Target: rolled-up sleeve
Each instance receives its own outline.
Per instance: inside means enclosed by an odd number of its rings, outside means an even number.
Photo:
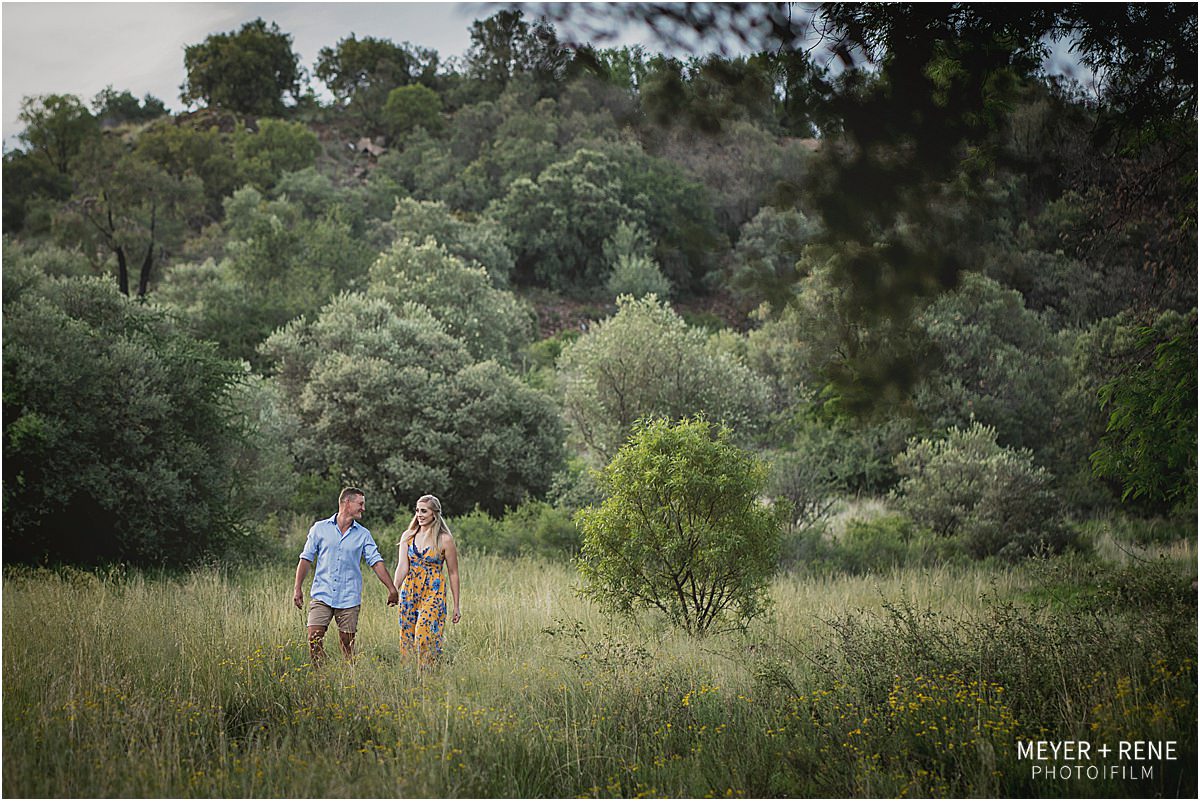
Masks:
[[[362,555],[368,567],[372,567],[383,560],[375,542],[372,537],[368,536],[363,546]]]
[[[311,563],[315,562],[317,553],[317,544],[316,525],[310,528],[307,536],[305,545],[299,557]]]

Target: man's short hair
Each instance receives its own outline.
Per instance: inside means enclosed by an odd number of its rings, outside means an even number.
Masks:
[[[359,488],[353,487],[346,487],[341,492],[339,496],[339,505],[343,503],[352,496],[365,496],[365,492]]]

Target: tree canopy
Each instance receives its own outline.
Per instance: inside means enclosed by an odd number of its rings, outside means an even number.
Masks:
[[[181,99],[186,103],[202,102],[207,105],[251,115],[276,116],[284,112],[284,95],[298,100],[303,76],[298,57],[292,50],[292,36],[280,31],[275,22],[268,25],[260,18],[242,25],[239,31],[209,35],[202,43],[185,47],[184,64],[187,76],[181,90]]]
[[[1048,521],[1119,510],[1132,515],[1186,515],[1195,503],[1187,334],[1196,309],[1195,7],[1181,5],[737,4],[568,4],[496,11],[473,22],[466,58],[444,58],[422,45],[353,33],[320,49],[314,64],[302,66],[289,34],[261,18],[185,47],[184,112],[109,85],[88,102],[62,92],[22,98],[18,146],[3,155],[5,279],[13,262],[13,298],[5,297],[5,344],[37,321],[114,343],[118,354],[46,336],[49,361],[108,360],[136,373],[132,347],[151,365],[194,351],[199,364],[241,365],[238,382],[220,401],[262,436],[246,440],[234,426],[177,435],[195,464],[242,464],[278,499],[275,522],[312,513],[342,482],[368,484],[383,518],[431,490],[457,508],[541,521],[552,530],[600,496],[588,468],[612,462],[642,419],[707,417],[735,443],[774,463],[768,494],[795,503],[788,554],[823,548],[811,535],[836,499],[912,487],[916,463],[977,477],[978,527],[939,541],[977,557],[1001,553],[1005,486],[1037,494]],[[675,51],[568,40],[589,26],[614,30],[632,19],[647,22]],[[72,323],[75,305],[100,306],[95,280],[137,300],[119,328]],[[904,519],[872,531],[926,542],[931,518],[905,489],[883,500]],[[1096,75],[1086,86],[1044,58],[1053,44]],[[1030,527],[1006,554],[1031,553],[1042,534]],[[160,555],[185,561],[198,553],[171,539]],[[162,425],[154,448],[175,449],[175,429]],[[333,97],[305,88],[309,69]],[[32,471],[51,455],[22,450]],[[187,390],[201,394],[216,372]],[[55,559],[46,549],[20,559]]]

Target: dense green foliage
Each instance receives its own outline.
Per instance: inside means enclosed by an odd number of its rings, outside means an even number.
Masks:
[[[689,326],[667,305],[652,296],[637,300],[627,296],[618,299],[618,314],[599,323],[592,332],[566,347],[558,362],[558,379],[563,391],[565,416],[575,438],[593,455],[607,462],[626,440],[635,420],[653,415],[673,419],[701,413],[744,434],[753,431],[765,402],[765,391],[760,378],[729,355],[709,348],[705,332]]]
[[[283,94],[299,98],[301,73],[297,55],[292,50],[292,37],[280,31],[274,22],[268,26],[261,18],[245,24],[236,32],[209,35],[203,43],[185,47],[184,64],[187,74],[181,97],[186,102],[203,101],[207,106],[218,107],[245,114],[270,116],[283,112]]]
[[[420,304],[445,326],[447,332],[463,342],[471,356],[477,360],[493,359],[503,364],[511,364],[519,351],[530,339],[530,316],[511,292],[495,288],[486,270],[482,267],[470,266],[451,254],[432,238],[418,245],[406,238],[398,241],[372,264],[369,276],[368,294],[383,298],[399,308],[408,303]]]
[[[881,550],[918,560],[1029,553],[1114,508],[1175,523],[1195,510],[1194,314],[1196,300],[1194,8],[1172,5],[1087,7],[837,4],[818,7],[612,4],[561,10],[613,28],[639,18],[665,36],[726,32],[743,42],[743,55],[714,56],[701,35],[690,58],[564,40],[555,22],[507,8],[472,23],[466,57],[450,59],[417,44],[354,34],[321,48],[310,71],[333,95],[322,101],[284,31],[262,18],[185,47],[184,113],[110,85],[89,101],[55,92],[22,99],[18,147],[3,156],[5,254],[31,275],[101,277],[170,317],[173,335],[215,345],[214,358],[249,364],[237,391],[189,385],[228,401],[258,434],[252,449],[234,433],[203,440],[214,462],[239,453],[230,492],[250,499],[274,522],[327,509],[342,480],[369,484],[381,522],[421,493],[436,490],[459,516],[479,505],[506,551],[561,552],[557,516],[597,500],[587,468],[611,461],[640,417],[706,415],[773,466],[766,494],[791,506],[791,556],[826,548],[830,511],[851,496],[883,496],[910,513],[916,534],[880,533]],[[962,474],[985,477],[970,499],[920,495],[904,471],[977,423],[995,431],[994,445],[960,452]],[[1002,486],[1034,492],[1042,517],[1000,534]],[[1083,63],[1102,70],[1089,90],[1044,61],[1050,43],[1070,40]],[[951,538],[926,527],[943,501],[972,510]],[[84,351],[65,347],[47,358],[85,375]],[[873,569],[857,556],[825,560]],[[335,308],[350,315],[341,329],[329,318]],[[81,425],[105,427],[102,408]],[[799,30],[821,31],[816,51]],[[823,67],[836,49],[845,70]]]
[[[1061,505],[1053,490],[1052,478],[1045,469],[1034,464],[1030,451],[1015,451],[997,444],[996,430],[975,422],[967,429],[952,428],[943,440],[913,440],[905,452],[896,458],[901,479],[895,491],[900,508],[939,535],[961,539],[966,549],[975,557],[996,555],[1013,559],[1043,550],[1060,551],[1072,541],[1061,520]]]
[[[778,511],[767,508],[758,500],[766,481],[766,467],[731,442],[729,432],[698,418],[673,423],[664,419],[641,421],[599,479],[605,501],[598,507],[588,507],[577,513],[584,540],[579,568],[585,582],[583,591],[605,607],[628,614],[655,608],[673,623],[698,636],[719,625],[744,626],[765,611],[766,585],[777,558],[780,521]]]
[[[236,365],[218,358],[210,344],[191,339],[161,312],[127,299],[109,282],[95,278],[48,278],[26,263],[6,259],[4,282],[4,355],[5,551],[7,560],[97,563],[120,560],[138,564],[174,564],[220,554],[246,535],[240,525],[249,507],[236,492],[241,427],[232,408],[231,393],[240,373]]]
[[[562,431],[556,407],[545,395],[525,386],[493,362],[474,362],[465,343],[451,335],[429,310],[410,301],[394,307],[385,299],[344,293],[333,300],[311,320],[301,317],[276,331],[262,347],[296,422],[289,439],[300,472],[328,474],[342,483],[364,488],[376,514],[386,521],[426,492],[438,495],[448,513],[476,505],[495,512],[546,491],[562,459]]]
[[[1195,506],[1197,486],[1196,463],[1196,439],[1197,343],[1195,312],[1186,320],[1178,318],[1160,320],[1158,326],[1140,329],[1137,347],[1143,353],[1134,369],[1114,379],[1100,390],[1100,398],[1106,409],[1111,409],[1107,430],[1099,449],[1092,457],[1099,475],[1122,481],[1122,498],[1165,504],[1189,511]]]

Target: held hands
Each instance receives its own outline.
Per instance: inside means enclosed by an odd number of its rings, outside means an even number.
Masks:
[[[397,589],[393,586],[388,593],[387,606],[398,606],[398,598],[399,594]]]

